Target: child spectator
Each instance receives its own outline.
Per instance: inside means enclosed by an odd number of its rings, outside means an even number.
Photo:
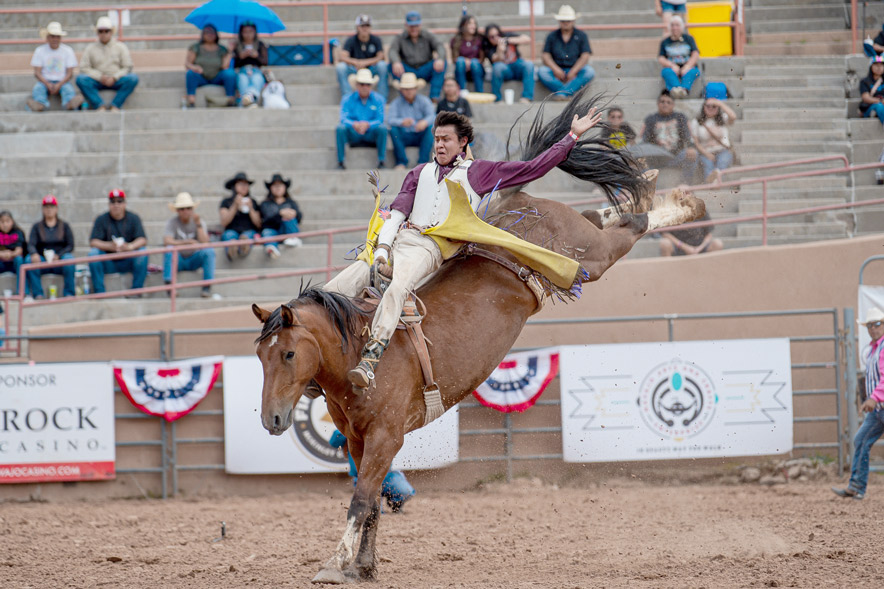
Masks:
[[[430,97],[434,100],[439,98],[447,65],[444,45],[433,34],[422,30],[422,21],[420,13],[413,11],[406,14],[406,30],[394,39],[390,47],[389,55],[392,74],[397,80],[401,79],[406,72],[414,74],[419,78],[430,82]]]
[[[693,182],[697,161],[697,153],[690,143],[690,133],[687,118],[683,113],[674,112],[674,101],[667,90],[663,90],[658,98],[658,112],[650,115],[645,120],[641,135],[644,142],[658,145],[674,156],[674,164],[682,169],[682,181],[689,184]]]
[[[277,172],[265,185],[268,191],[266,199],[261,203],[260,208],[263,229],[261,233],[262,237],[272,237],[277,235],[297,233],[302,219],[302,213],[297,204],[287,192],[292,182]],[[265,245],[265,252],[272,258],[280,258],[280,252],[275,244],[269,243]],[[284,245],[290,247],[298,247],[302,245],[302,240],[295,236],[291,236],[282,241]]]
[[[457,32],[450,42],[451,54],[455,62],[455,78],[460,88],[466,88],[468,70],[473,81],[476,92],[484,92],[484,84],[485,72],[484,68],[485,54],[485,46],[484,37],[478,33],[478,26],[476,18],[472,15],[464,14],[460,20]]]
[[[336,67],[338,81],[343,97],[353,92],[349,82],[349,76],[361,69],[369,69],[378,79],[378,84],[376,90],[386,103],[389,89],[388,78],[389,66],[385,59],[385,54],[381,39],[371,33],[372,19],[367,13],[357,16],[355,23],[357,33],[346,40],[339,54],[339,61]]]
[[[860,81],[860,86],[861,100],[859,104],[859,108],[860,112],[864,118],[870,118],[874,113],[884,125],[884,55],[873,58],[868,71],[868,75]]]
[[[261,218],[258,204],[250,195],[250,187],[253,183],[244,172],[239,172],[225,183],[225,188],[231,191],[232,195],[222,201],[219,208],[220,221],[223,228],[222,241],[229,241],[254,238],[261,227]],[[237,247],[230,246],[225,249],[228,260],[247,256],[251,250],[251,244],[245,244]]]
[[[577,91],[591,82],[595,74],[593,68],[587,64],[592,53],[588,37],[585,33],[575,28],[577,13],[570,5],[562,5],[554,18],[559,21],[559,29],[551,32],[546,39],[542,56],[543,65],[538,70],[539,79],[554,95],[553,100],[566,101]]]
[[[48,194],[42,200],[42,219],[33,225],[30,232],[27,249],[31,263],[50,262],[57,258],[62,260],[73,258],[74,242],[74,235],[69,225],[58,217],[58,202],[54,195]],[[44,294],[40,277],[45,274],[63,274],[63,296],[75,296],[75,265],[68,265],[60,267],[35,269],[27,272],[28,287],[32,296],[37,299],[42,299]]]
[[[690,121],[690,128],[693,142],[698,152],[698,157],[706,184],[721,180],[720,171],[729,168],[733,163],[733,155],[729,138],[728,126],[733,125],[736,118],[735,112],[726,104],[722,101],[714,98],[707,98],[704,102],[702,109],[697,118]]]
[[[504,33],[497,24],[490,24],[485,28],[486,52],[492,64],[492,90],[497,102],[503,101],[502,90],[503,82],[514,79],[523,81],[523,88],[521,102],[526,103],[533,101],[535,84],[533,63],[522,59],[518,49],[519,45],[531,44],[531,39],[528,35],[513,33]]]
[[[91,232],[89,257],[111,253],[128,252],[142,249],[148,244],[140,217],[136,214],[127,211],[125,192],[119,188],[109,191],[109,211],[96,218]],[[89,264],[95,293],[105,293],[104,275],[110,273],[133,273],[132,289],[143,288],[147,273],[148,259],[147,255],[122,259],[93,262]],[[141,298],[141,294],[126,296],[133,298]]]
[[[336,130],[336,142],[338,162],[338,169],[345,170],[345,146],[377,146],[378,168],[383,168],[385,164],[387,137],[387,130],[384,124],[384,114],[385,100],[372,89],[378,83],[379,77],[374,75],[367,69],[361,69],[355,74],[351,74],[349,83],[356,91],[345,96],[341,101],[340,122]]]
[[[443,85],[443,96],[437,104],[436,113],[447,111],[454,112],[472,118],[473,114],[469,102],[464,98],[460,96],[460,88],[457,82],[452,78],[447,78]]]
[[[394,86],[399,89],[401,95],[392,101],[389,114],[390,134],[392,140],[397,169],[409,167],[405,147],[419,145],[418,164],[429,162],[433,143],[432,125],[435,117],[434,108],[431,100],[417,91],[425,85],[424,80],[418,78],[414,73],[406,72],[402,77],[401,82],[394,80]]]
[[[0,212],[0,274],[8,272],[14,273],[16,280],[16,292],[19,292],[19,269],[23,261],[23,254],[27,246],[24,234],[15,222],[11,212],[6,209]]]
[[[234,105],[237,79],[235,73],[229,69],[231,56],[226,48],[220,45],[217,29],[212,25],[206,25],[202,30],[199,41],[190,46],[187,52],[185,64],[186,71],[186,99],[188,107],[195,107],[196,89],[205,85],[218,85],[224,87],[228,106]]]
[[[199,203],[187,192],[180,192],[169,206],[177,214],[168,220],[164,230],[163,243],[167,247],[210,242],[206,224],[195,210]],[[216,263],[216,254],[213,248],[202,249],[178,252],[177,271],[191,271],[201,268],[203,273],[203,280],[212,280],[214,276]],[[174,252],[166,252],[163,258],[163,278],[165,284],[172,284],[172,264]],[[204,286],[201,290],[201,297],[206,298],[211,297],[211,286]]]
[[[109,17],[101,16],[95,26],[99,41],[87,46],[80,60],[80,74],[76,79],[76,84],[80,89],[90,109],[119,111],[138,83],[138,77],[133,72],[133,61],[126,45],[112,38],[116,31]],[[116,90],[116,94],[110,105],[105,105],[99,93],[103,89]]]
[[[258,39],[257,29],[254,23],[246,22],[240,26],[237,40],[232,49],[234,65],[237,73],[237,87],[240,98],[240,104],[245,107],[257,106],[265,81],[262,69],[268,65],[268,51],[266,45]]]
[[[46,43],[37,47],[34,52],[30,64],[34,68],[34,72],[37,82],[33,88],[31,97],[27,99],[27,109],[36,112],[40,112],[50,107],[49,95],[60,95],[62,107],[67,110],[77,110],[81,105],[84,99],[77,94],[71,81],[73,77],[73,71],[77,64],[76,55],[71,47],[61,43],[61,38],[67,35],[59,22],[50,22],[46,28],[41,30],[40,34]]]
[[[636,133],[629,124],[624,122],[624,114],[622,108],[615,106],[608,109],[606,126],[608,131],[607,142],[613,147],[619,149],[624,148],[635,143]]]
[[[699,59],[699,52],[695,41],[692,36],[684,31],[684,21],[679,16],[673,16],[670,22],[670,35],[661,41],[658,56],[658,62],[663,66],[662,75],[667,89],[673,98],[680,99],[686,98],[689,94],[693,84],[700,74],[700,70],[697,66]]]

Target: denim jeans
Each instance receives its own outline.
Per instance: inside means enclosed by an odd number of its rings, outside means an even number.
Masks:
[[[682,87],[689,93],[693,84],[700,75],[700,71],[698,67],[694,67],[685,74],[680,77],[670,68],[665,68],[662,70],[662,74],[667,90],[671,90],[676,87]]]
[[[89,264],[93,287],[95,293],[105,293],[104,274],[121,273],[127,273],[131,272],[133,275],[132,289],[143,288],[147,273],[148,256],[140,256],[130,258],[115,260],[109,260],[93,262]],[[89,252],[88,256],[94,256],[103,255],[108,253],[93,247]],[[139,247],[139,251],[145,249]]]
[[[278,235],[295,233],[299,232],[299,225],[297,219],[294,218],[286,221],[282,221],[280,228],[278,230],[271,228],[266,228],[262,229],[261,234],[262,237],[273,237]]]
[[[880,103],[876,103],[869,106],[863,114],[863,118],[870,118],[873,114],[877,116],[880,121],[884,124],[884,104]]]
[[[216,253],[213,247],[193,252],[190,256],[185,257],[180,253],[178,253],[177,269],[180,271],[193,271],[202,268],[204,280],[210,280],[214,279]],[[168,252],[164,254],[163,265],[163,280],[167,283],[171,282],[172,278],[172,260],[173,252]]]
[[[510,64],[505,64],[501,62],[494,63],[492,67],[492,82],[491,80],[492,92],[498,101],[502,101],[502,86],[505,81],[516,79],[522,80],[523,85],[522,98],[533,101],[534,97],[535,82],[534,75],[534,64],[521,58]]]
[[[50,107],[48,88],[41,82],[37,82],[32,90],[32,99],[48,108]],[[59,93],[61,100],[62,106],[65,107],[71,99],[75,97],[76,91],[73,84],[68,82],[61,86]]]
[[[19,293],[19,268],[23,262],[22,256],[16,256],[10,261],[0,261],[0,274],[7,272],[15,273],[16,281],[15,293]]]
[[[375,91],[381,95],[386,103],[389,90],[388,78],[389,72],[389,64],[383,60],[367,68],[375,75],[378,76],[378,83]],[[342,96],[345,97],[355,91],[350,85],[348,79],[349,75],[357,73],[357,69],[350,64],[339,62],[336,66],[336,73]]]
[[[255,230],[248,230],[241,233],[234,230],[228,229],[222,233],[221,241],[229,241],[243,239],[251,239],[255,237],[257,233]],[[251,245],[248,245],[248,250],[250,253]]]
[[[63,275],[64,279],[63,296],[75,296],[75,269],[74,264],[60,267],[35,269],[27,272],[26,278],[30,294],[35,297],[40,297],[44,296],[41,280],[41,275],[50,274]],[[70,259],[74,257],[72,253],[65,253],[60,256],[61,260]],[[41,261],[45,262],[46,260],[44,256],[40,256]]]
[[[730,150],[724,149],[713,155],[714,155],[714,160],[707,158],[701,154],[698,157],[701,168],[702,167],[704,180],[715,170],[724,170],[732,166],[733,160],[733,155]]]
[[[237,85],[237,89],[241,98],[250,93],[256,102],[260,97],[265,84],[265,79],[261,69],[253,66],[246,66],[239,69],[236,75]]]
[[[461,89],[466,89],[467,85],[467,69],[471,72],[476,92],[484,92],[484,85],[485,71],[481,61],[475,58],[469,59],[462,57],[458,57],[455,62],[455,78]]]
[[[418,164],[429,162],[434,140],[432,132],[432,126],[429,126],[421,132],[416,132],[399,127],[393,125],[390,130],[396,164],[408,167],[408,160],[405,148],[409,146],[419,146],[419,151]]]
[[[186,94],[189,96],[194,96],[197,88],[207,85],[218,85],[224,87],[226,96],[230,97],[234,97],[236,92],[236,76],[232,69],[223,70],[211,80],[207,80],[205,77],[190,70],[186,71]]]
[[[595,75],[594,69],[591,66],[587,65],[582,68],[580,72],[576,77],[566,84],[556,78],[551,68],[544,66],[539,67],[538,72],[538,76],[540,80],[551,92],[560,94],[566,96],[570,96],[587,84],[591,82]],[[566,75],[569,73],[571,68],[562,68]]]
[[[432,99],[438,99],[441,94],[441,90],[444,80],[447,67],[447,62],[441,72],[436,72],[433,67],[433,59],[418,68],[414,68],[404,63],[402,64],[406,72],[414,73],[417,77],[425,80],[430,83],[429,96]],[[393,76],[398,79],[398,76]]]
[[[884,432],[884,411],[877,410],[867,414],[854,439],[855,450],[851,466],[851,473],[848,488],[859,493],[865,493],[868,481],[869,469],[869,457],[871,448]]]
[[[128,74],[121,77],[112,86],[105,86],[98,81],[88,76],[82,74],[77,76],[76,83],[83,95],[89,109],[97,109],[103,105],[103,100],[98,92],[101,90],[116,90],[117,92],[111,104],[117,108],[121,108],[131,93],[133,92],[139,81],[137,75],[133,74]]]
[[[352,147],[367,147],[376,146],[378,161],[383,163],[385,160],[387,141],[387,129],[383,124],[379,124],[367,130],[365,134],[361,135],[356,132],[351,125],[340,124],[336,130],[336,135],[337,157],[339,162],[345,162],[345,145],[348,144]]]

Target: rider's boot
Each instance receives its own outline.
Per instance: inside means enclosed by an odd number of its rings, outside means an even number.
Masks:
[[[323,391],[322,387],[314,380],[311,380],[307,385],[305,389],[304,394],[308,399],[315,399],[323,395]]]
[[[366,388],[370,386],[374,380],[375,376],[374,371],[380,359],[389,343],[389,339],[377,339],[371,338],[363,348],[361,360],[355,368],[348,372],[348,378],[352,385],[359,388]]]

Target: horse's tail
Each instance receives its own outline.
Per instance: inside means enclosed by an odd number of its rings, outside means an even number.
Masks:
[[[642,177],[640,167],[635,159],[628,151],[612,147],[607,141],[608,127],[603,122],[593,128],[590,136],[580,139],[566,160],[557,166],[574,177],[594,183],[602,189],[608,201],[615,207],[628,197],[635,205],[647,184]],[[585,100],[588,93],[588,85],[573,95],[562,112],[548,123],[543,122],[545,99],[540,105],[529,130],[521,151],[521,159],[527,161],[534,158],[563,138],[570,130],[574,115],[584,116],[593,105],[598,108],[604,97],[598,94]],[[507,149],[515,127],[519,124],[520,116],[510,129]]]

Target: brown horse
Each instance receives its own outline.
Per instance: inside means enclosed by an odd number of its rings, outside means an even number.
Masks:
[[[358,481],[347,515],[346,531],[334,554],[315,577],[314,582],[334,583],[374,578],[376,570],[375,546],[382,482],[407,433],[424,425],[423,377],[419,361],[406,334],[397,331],[376,372],[376,386],[358,395],[352,391],[346,372],[358,362],[365,339],[362,328],[371,322],[373,309],[365,303],[313,287],[305,289],[297,298],[271,312],[252,305],[254,313],[264,325],[256,349],[263,366],[262,425],[273,435],[281,435],[292,423],[293,409],[312,379],[321,384],[334,425],[347,437],[348,449],[358,468]],[[508,352],[530,316],[537,310],[538,301],[522,279],[505,266],[482,256],[451,259],[417,291],[428,311],[422,326],[430,345],[432,365],[445,410],[451,408],[483,382]],[[518,234],[522,238],[578,260],[584,270],[580,282],[596,281],[650,229],[691,221],[703,215],[705,208],[700,200],[673,190],[660,208],[649,210],[655,182],[641,181],[631,202],[613,213],[608,209],[580,213],[561,203],[535,198],[521,191],[498,199],[491,205],[493,224]],[[487,249],[515,263],[515,258],[504,250]],[[531,210],[531,222],[512,223]]]

